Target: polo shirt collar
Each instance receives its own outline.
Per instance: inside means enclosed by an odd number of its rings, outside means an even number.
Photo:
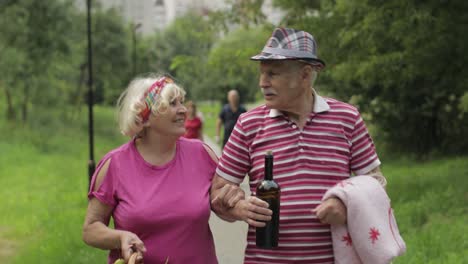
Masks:
[[[316,89],[312,89],[315,100],[314,101],[313,112],[315,113],[319,113],[327,111],[331,108],[330,107],[324,98],[318,94],[315,90]],[[283,113],[279,110],[275,109],[271,109],[269,113],[269,117],[273,118],[276,117],[283,115]]]

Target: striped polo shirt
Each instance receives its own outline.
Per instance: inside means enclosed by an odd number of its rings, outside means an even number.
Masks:
[[[357,109],[351,105],[329,98],[320,97],[314,90],[315,102],[306,124],[302,130],[278,110],[270,109],[263,105],[241,115],[225,147],[216,171],[218,175],[232,182],[241,183],[246,174],[249,176],[250,188],[254,196],[257,184],[264,178],[264,156],[267,150],[272,150],[274,155],[273,178],[281,186],[279,245],[275,250],[260,249],[255,246],[255,228],[249,227],[244,263],[334,263],[334,258],[329,225],[322,224],[311,211],[319,204],[324,193],[339,181],[350,177],[352,173],[357,175],[366,173],[380,165],[373,142]]]

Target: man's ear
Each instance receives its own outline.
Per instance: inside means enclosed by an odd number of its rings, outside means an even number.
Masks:
[[[301,76],[301,78],[304,80],[310,80],[312,76],[312,74],[314,70],[312,66],[308,64],[307,64],[302,67]]]

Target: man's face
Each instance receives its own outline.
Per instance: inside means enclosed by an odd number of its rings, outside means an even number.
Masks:
[[[239,101],[239,95],[234,91],[230,91],[228,94],[228,100],[229,104],[236,106],[238,105]]]
[[[300,63],[289,61],[262,61],[260,64],[260,74],[259,85],[264,96],[266,106],[275,109],[283,111],[288,111],[294,108],[305,93],[307,88],[301,78],[302,67]]]

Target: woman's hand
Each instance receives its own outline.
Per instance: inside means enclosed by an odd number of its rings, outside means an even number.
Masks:
[[[143,262],[143,255],[146,251],[144,244],[139,238],[136,234],[126,231],[122,231],[120,235],[120,242],[121,254],[125,261],[125,263],[127,263],[134,252],[138,253],[135,263],[139,263],[142,264]]]
[[[239,201],[244,199],[245,198],[245,194],[243,190],[237,185],[231,184],[225,184],[218,192],[216,197],[211,201],[212,207],[221,209],[234,207]]]
[[[256,227],[264,227],[266,222],[271,220],[272,211],[267,207],[269,207],[268,203],[256,197],[252,196],[245,200],[241,200],[236,203],[235,207],[231,209],[233,214],[237,219],[242,220],[246,222],[250,225]]]

